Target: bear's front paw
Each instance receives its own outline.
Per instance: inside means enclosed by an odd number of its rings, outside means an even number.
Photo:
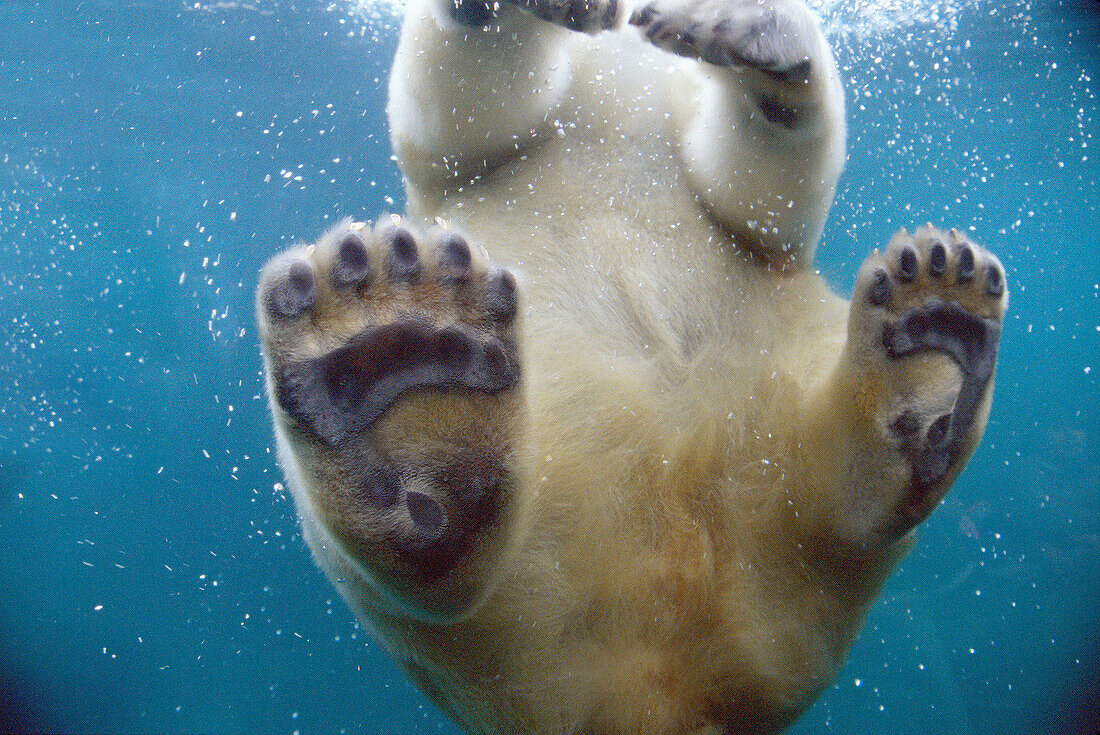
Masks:
[[[910,236],[902,229],[891,241],[885,253],[871,255],[861,268],[852,301],[849,332],[849,350],[879,368],[882,383],[888,386],[883,421],[891,441],[911,458],[915,502],[964,462],[984,427],[1002,322],[1008,300],[1004,268],[995,256],[954,230],[944,233],[928,225]],[[934,360],[919,361],[918,356],[936,353],[948,356],[958,368],[950,372]]]
[[[651,43],[677,55],[699,59],[718,66],[745,66],[755,68],[781,79],[806,78],[811,72],[812,65],[824,46],[817,23],[810,10],[797,0],[655,0],[633,13],[629,23],[640,28]]]
[[[421,612],[444,615],[464,609],[481,595],[508,532],[513,447],[520,409],[517,396],[520,372],[516,342],[516,283],[510,272],[484,264],[461,236],[439,227],[422,236],[397,218],[371,227],[345,222],[315,244],[279,255],[263,269],[257,303],[271,401],[278,431],[291,451],[289,476],[303,487],[295,488],[299,511],[324,527],[366,578]]]
[[[615,27],[618,21],[620,5],[619,0],[506,0],[529,12],[536,17],[571,30],[592,34]]]

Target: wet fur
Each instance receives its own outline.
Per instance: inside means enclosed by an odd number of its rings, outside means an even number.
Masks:
[[[358,614],[430,697],[466,730],[481,733],[769,733],[786,727],[831,683],[884,580],[911,543],[908,533],[942,497],[977,444],[988,413],[990,385],[983,384],[973,422],[965,425],[948,468],[918,489],[913,471],[916,447],[939,415],[950,412],[967,366],[934,349],[896,360],[885,352],[881,336],[902,310],[942,296],[998,326],[1007,297],[925,275],[936,240],[950,241],[951,269],[961,248],[975,247],[981,265],[1000,266],[957,233],[926,229],[870,256],[851,304],[832,293],[809,267],[843,158],[843,99],[827,47],[817,31],[807,45],[816,74],[808,82],[754,68],[718,69],[671,55],[622,30],[591,38],[556,28],[508,6],[487,29],[465,25],[425,0],[410,7],[392,81],[389,119],[409,193],[409,218],[398,223],[418,242],[430,276],[433,244],[457,232],[515,273],[519,296],[514,339],[522,378],[491,395],[427,387],[402,395],[378,417],[328,441],[310,428],[320,420],[280,398],[281,365],[307,365],[408,309],[489,340],[471,318],[454,316],[436,282],[426,278],[397,304],[390,292],[324,290],[337,239],[360,230],[375,263],[385,262],[385,236],[344,223],[313,247],[282,255],[264,270],[258,303],[279,451],[314,555]],[[431,577],[388,560],[400,538],[378,533],[379,517],[345,478],[359,470],[350,446],[361,439],[402,465],[428,466],[448,452],[485,458],[509,471],[500,506],[443,572]],[[294,262],[307,262],[319,281],[314,294],[286,279]],[[911,284],[901,258],[906,247],[917,254],[923,273]],[[778,211],[774,228],[765,232],[757,214]],[[272,293],[284,297],[290,317],[270,307]],[[883,303],[879,272],[887,274],[890,301]],[[489,273],[484,254],[476,256],[475,271]]]

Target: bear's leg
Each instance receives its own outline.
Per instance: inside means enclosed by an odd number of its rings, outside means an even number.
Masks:
[[[571,79],[571,48],[580,36],[571,30],[596,31],[617,23],[618,0],[516,0],[511,4],[484,0],[412,0],[406,14],[400,43],[391,76],[388,114],[394,150],[407,181],[411,209],[428,211],[452,187],[461,187],[520,153],[553,123],[553,111],[566,95]]]
[[[517,484],[514,454],[522,427],[519,360],[516,342],[516,286],[510,273],[482,262],[460,235],[437,227],[422,236],[396,218],[371,227],[346,221],[312,245],[293,249],[273,258],[263,269],[257,301],[268,389],[281,457],[309,543],[320,562],[355,607],[451,620],[469,611],[488,591],[511,543]]]
[[[944,234],[928,225],[909,237],[904,230],[895,235],[884,254],[872,253],[861,267],[850,307],[847,343],[839,362],[808,402],[801,451],[804,459],[798,481],[808,494],[803,503],[808,519],[816,519],[819,533],[867,548],[894,541],[926,517],[941,500],[977,446],[988,417],[999,336],[1008,298],[1003,267],[996,257],[954,230]]]
[[[630,19],[651,43],[670,52],[703,62],[704,82],[698,90],[685,85],[690,92],[672,103],[684,111],[682,156],[694,189],[711,212],[732,232],[739,245],[749,247],[780,267],[808,265],[819,240],[845,158],[844,97],[832,52],[811,11],[799,0],[654,0],[635,12]]]

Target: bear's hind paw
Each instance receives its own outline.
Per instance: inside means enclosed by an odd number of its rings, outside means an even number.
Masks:
[[[344,222],[314,245],[294,249],[272,259],[262,273],[257,302],[269,392],[278,431],[291,451],[299,513],[312,515],[371,581],[423,613],[447,615],[473,603],[484,591],[490,572],[508,534],[513,449],[520,419],[519,391],[520,371],[516,341],[517,286],[512,275],[479,259],[460,235],[439,227],[421,235],[398,218],[371,227]]]
[[[918,496],[939,483],[963,462],[983,428],[1007,298],[1004,268],[996,257],[955,230],[944,233],[928,225],[910,236],[903,229],[891,241],[885,253],[871,255],[861,268],[852,301],[849,334],[850,353],[862,354],[867,361],[880,364],[893,395],[886,397],[890,413],[885,423],[894,443],[911,458],[913,487]],[[948,356],[958,368],[950,377],[930,364],[901,368],[908,358],[930,351]],[[945,393],[954,400],[936,410],[939,393]]]

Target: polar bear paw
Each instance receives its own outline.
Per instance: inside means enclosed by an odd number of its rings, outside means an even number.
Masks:
[[[509,0],[536,17],[571,30],[589,33],[595,33],[615,27],[619,16],[620,0]]]
[[[783,79],[807,78],[822,46],[818,24],[809,9],[797,0],[654,0],[633,13],[629,24],[639,27],[649,41],[660,48],[681,56],[699,59],[717,66],[748,66]]]
[[[910,236],[903,230],[894,236],[885,252],[870,255],[861,268],[852,300],[849,335],[850,352],[862,352],[866,360],[879,363],[889,375],[882,380],[892,387],[887,426],[897,445],[912,459],[913,486],[917,494],[940,483],[961,461],[984,425],[1002,323],[1008,300],[1004,268],[996,257],[953,229],[945,234],[929,225]],[[928,364],[913,364],[908,358],[931,352],[947,355],[958,367],[950,376]],[[909,362],[908,372],[900,366]]]
[[[441,227],[422,235],[397,218],[370,227],[345,221],[315,244],[277,255],[262,272],[257,304],[271,401],[278,425],[291,449],[304,490],[321,523],[367,575],[416,609],[444,615],[467,606],[482,594],[493,560],[506,535],[508,496],[513,483],[511,454],[517,428],[520,369],[515,336],[517,297],[514,276],[479,259],[464,238]]]

